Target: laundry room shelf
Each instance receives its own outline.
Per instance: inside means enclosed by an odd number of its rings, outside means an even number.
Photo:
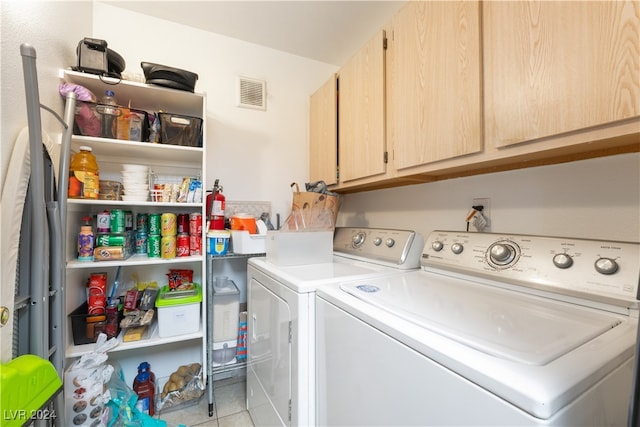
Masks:
[[[159,337],[158,334],[157,320],[152,326],[149,338],[136,341],[124,342],[122,337],[124,332],[122,330],[117,338],[119,344],[108,352],[112,353],[150,347],[157,347],[163,345],[194,340],[203,340],[203,329],[201,323],[199,331],[187,334],[169,337]],[[81,356],[94,350],[97,344],[86,344],[82,345],[71,345],[66,348],[66,357],[69,358]]]
[[[169,259],[159,258],[150,258],[143,254],[137,254],[123,260],[103,261],[82,261],[72,260],[67,263],[67,269],[92,269],[101,267],[120,266],[130,266],[153,265],[185,264],[202,261],[202,256],[198,255],[179,257]]]

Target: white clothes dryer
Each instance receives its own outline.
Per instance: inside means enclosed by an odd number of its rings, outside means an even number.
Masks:
[[[255,426],[305,426],[316,425],[315,394],[316,387],[315,342],[315,291],[318,286],[359,278],[374,278],[419,269],[422,250],[424,243],[422,236],[412,231],[368,228],[337,227],[334,234],[334,253],[332,262],[295,266],[280,266],[272,264],[263,257],[249,259],[248,264],[247,406]]]

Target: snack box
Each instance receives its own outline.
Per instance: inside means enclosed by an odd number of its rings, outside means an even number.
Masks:
[[[202,299],[202,290],[199,284],[193,283],[190,289],[175,290],[171,291],[168,285],[164,286],[160,291],[156,299],[156,305],[158,316],[158,335],[161,337],[168,337],[197,332],[200,327],[201,312],[200,307]]]

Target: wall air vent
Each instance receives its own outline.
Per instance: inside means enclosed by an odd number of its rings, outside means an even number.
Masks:
[[[264,81],[243,77],[238,77],[238,106],[240,107],[266,111],[266,82]]]

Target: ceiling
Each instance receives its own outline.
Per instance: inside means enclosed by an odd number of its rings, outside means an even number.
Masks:
[[[110,5],[249,42],[334,65],[341,66],[381,28],[402,5],[407,0],[373,1],[362,0],[354,1],[330,0],[322,1],[293,0],[289,1],[248,1],[240,0],[232,1],[104,1]]]

